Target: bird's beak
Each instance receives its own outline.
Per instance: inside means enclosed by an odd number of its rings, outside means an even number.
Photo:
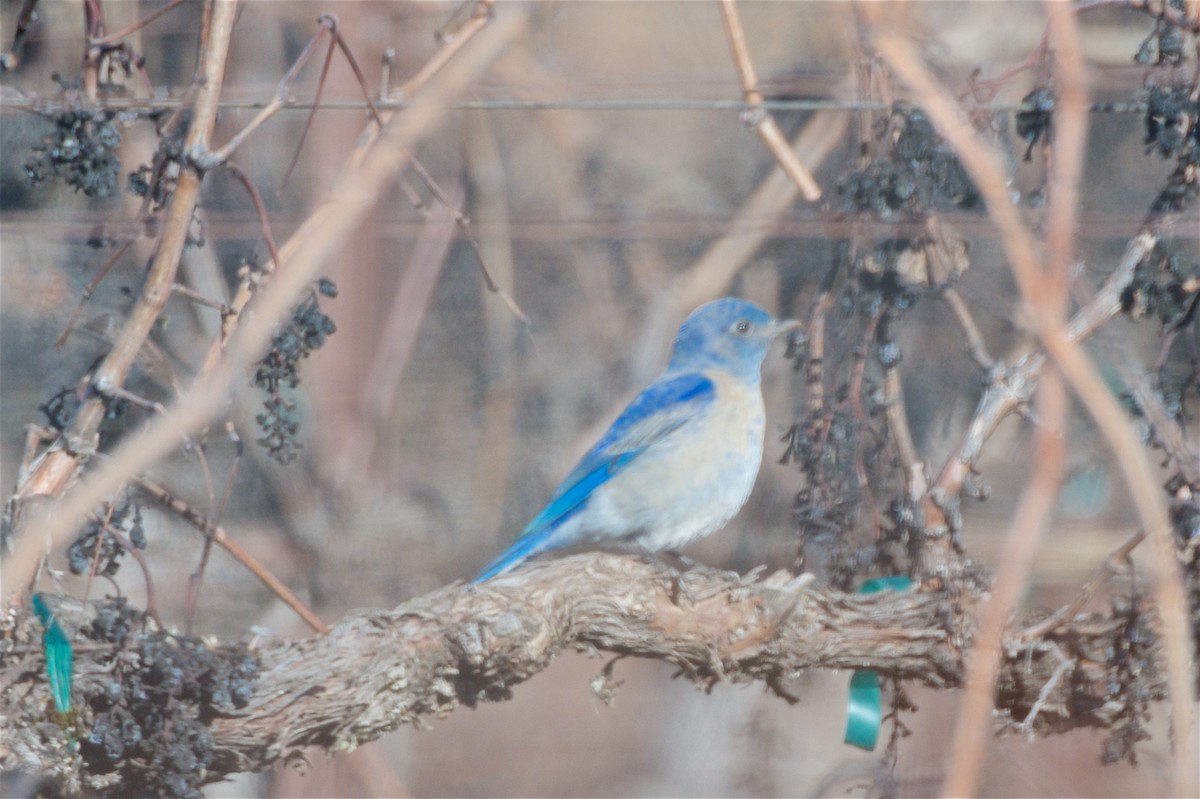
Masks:
[[[801,328],[803,324],[799,321],[794,319],[776,320],[773,325],[772,336],[779,336]]]

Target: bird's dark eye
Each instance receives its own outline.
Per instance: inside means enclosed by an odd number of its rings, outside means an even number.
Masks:
[[[741,320],[734,324],[734,331],[740,335],[746,335],[752,330],[752,325],[749,321]]]

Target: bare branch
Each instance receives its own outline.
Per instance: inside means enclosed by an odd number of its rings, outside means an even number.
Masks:
[[[91,383],[97,390],[81,407],[66,437],[69,445],[57,450],[18,488],[17,497],[22,499],[41,494],[59,497],[83,460],[73,442],[89,443],[95,438],[106,409],[104,390],[122,386],[131,367],[171,295],[179,262],[198,199],[202,175],[196,167],[185,165],[181,171],[163,223],[163,232],[147,278],[125,328],[121,331],[113,348],[92,376]],[[236,12],[235,0],[216,0],[211,29],[208,33],[209,48],[204,51],[202,71],[192,118],[185,145],[188,153],[200,154],[205,150],[214,125],[227,52]]]
[[[677,603],[671,575],[662,566],[597,552],[536,565],[483,585],[451,585],[389,611],[367,611],[343,620],[326,635],[269,645],[257,653],[261,666],[253,696],[242,710],[219,712],[210,727],[216,753],[207,778],[216,780],[234,772],[261,770],[310,746],[346,752],[399,726],[482,702],[508,699],[516,685],[536,675],[565,651],[605,652],[665,661],[679,667],[681,675],[708,690],[720,682],[783,686],[807,670],[863,668],[941,688],[961,685],[963,652],[970,639],[970,597],[912,592],[849,595],[810,588],[810,579],[780,572],[755,582],[713,570],[695,569],[682,575],[693,601]],[[998,679],[999,705],[1014,720],[1025,719],[1040,734],[1082,726],[1102,726],[1120,711],[1119,702],[1108,701],[1107,662],[1122,619],[1076,618],[1051,639],[1020,644],[1014,637],[1006,643]],[[16,752],[45,757],[47,769],[62,774],[63,760],[46,739],[42,712],[49,693],[39,659],[22,666],[33,690],[8,691],[0,699],[0,710],[13,720],[13,742],[0,761],[0,767],[13,767]],[[106,691],[113,651],[81,650],[75,693],[81,714],[89,714],[88,700]],[[1163,696],[1163,679],[1153,662],[1145,680],[1153,697]],[[1072,662],[1069,678],[1061,672],[1064,658]]]
[[[164,415],[154,419],[143,430],[123,443],[106,466],[84,478],[59,505],[53,517],[22,533],[2,569],[4,586],[21,586],[32,576],[42,550],[62,544],[92,506],[177,445],[181,431],[196,430],[211,421],[225,404],[232,379],[268,344],[276,322],[288,312],[295,298],[373,209],[377,198],[407,164],[406,152],[431,132],[441,118],[445,100],[461,95],[481,71],[525,29],[527,15],[515,7],[492,28],[493,36],[479,38],[477,48],[464,54],[451,68],[439,73],[428,89],[406,112],[391,119],[366,153],[356,152],[351,158],[353,165],[329,201],[320,207],[279,251],[286,265],[255,298],[257,314],[241,322],[222,359],[220,346],[214,348],[211,372],[207,360],[191,390]],[[61,476],[60,490],[75,473],[76,455],[64,448],[52,451],[59,456],[46,470],[68,464],[67,474]],[[168,296],[173,281],[165,286]]]
[[[1172,533],[1165,500],[1135,433],[1092,363],[1079,348],[1070,328],[1051,318],[1037,319],[1036,330],[1046,351],[1097,424],[1113,452],[1150,540],[1156,577],[1155,593],[1166,629],[1174,708],[1172,728],[1177,748],[1175,763],[1176,791],[1184,796],[1194,794],[1197,779],[1194,713],[1195,672],[1192,642],[1188,634],[1186,593],[1171,539]],[[899,34],[881,33],[876,38],[877,49],[899,76],[909,85],[939,132],[950,142],[985,199],[989,216],[1002,232],[1004,247],[1021,296],[1036,317],[1045,289],[1040,285],[1039,246],[1006,191],[1003,164],[997,153],[962,120],[957,103],[935,79],[909,43]],[[1134,241],[1149,237],[1149,232],[1137,236]]]
[[[749,51],[735,0],[721,0],[721,9],[727,35],[737,68],[745,97],[751,107],[743,117],[754,129],[784,171],[808,201],[813,202],[821,198],[822,192],[812,175],[802,164],[775,121],[774,117],[762,107],[763,97],[759,89],[757,76]]]
[[[147,478],[139,478],[135,481],[141,489],[166,508],[179,516],[203,533],[211,541],[219,545],[253,574],[282,601],[290,607],[316,632],[326,632],[330,629],[284,584],[272,573],[233,539],[223,527],[202,514],[185,501],[177,497],[161,485]]]

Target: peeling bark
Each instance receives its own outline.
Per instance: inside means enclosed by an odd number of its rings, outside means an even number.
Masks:
[[[963,672],[962,655],[970,639],[972,596],[917,592],[847,595],[811,587],[808,580],[780,572],[761,579],[742,579],[728,573],[695,568],[676,581],[660,566],[606,554],[586,554],[537,565],[480,586],[456,584],[414,599],[390,611],[366,611],[346,618],[325,635],[272,644],[256,651],[261,666],[252,696],[243,708],[200,708],[216,747],[205,780],[214,781],[236,772],[261,770],[312,745],[333,752],[347,751],[424,716],[444,716],[460,706],[509,699],[515,686],[542,671],[561,652],[572,649],[665,660],[702,687],[760,680],[787,699],[786,683],[808,669],[874,669],[885,676],[944,689],[959,686]],[[999,681],[998,707],[1016,721],[1038,707],[1026,727],[1043,733],[1110,724],[1127,708],[1118,696],[1108,696],[1113,644],[1128,630],[1127,619],[1079,616],[1039,641],[1010,640]],[[89,774],[80,756],[64,758],[65,729],[47,722],[48,693],[40,654],[0,653],[6,681],[0,709],[9,720],[11,733],[0,757],[1,766],[57,775],[68,785],[119,794],[119,777]],[[76,735],[85,734],[94,703],[108,681],[122,673],[112,646],[79,646],[75,681]],[[1154,660],[1140,676],[1152,699],[1163,696],[1163,679]]]

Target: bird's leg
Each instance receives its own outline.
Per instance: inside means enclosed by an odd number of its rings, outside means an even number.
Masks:
[[[675,549],[668,549],[663,552],[675,559],[682,568],[683,571],[690,571],[698,566],[698,562],[683,554],[679,551]],[[716,569],[715,571],[727,579],[734,582],[743,582],[743,577],[736,570],[726,569]],[[713,567],[702,567],[710,571],[714,571]]]
[[[666,549],[665,553],[676,560],[685,571],[690,570],[696,566],[696,561],[686,556],[676,549]]]
[[[697,600],[685,583],[683,572],[664,560],[659,554],[652,551],[639,542],[634,542],[637,549],[649,563],[655,564],[666,570],[670,578],[672,602],[678,605],[681,596],[689,605],[694,605]],[[667,550],[666,553],[679,560],[683,566],[685,570],[695,565],[694,561],[686,558],[673,550]]]

